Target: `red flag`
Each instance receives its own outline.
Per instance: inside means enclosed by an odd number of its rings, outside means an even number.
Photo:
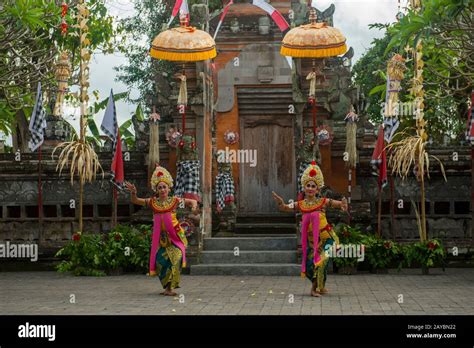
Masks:
[[[273,20],[277,25],[282,32],[288,29],[289,29],[289,25],[281,13],[268,3],[263,0],[253,0],[252,4],[260,8],[269,14]]]
[[[118,128],[117,133],[117,140],[115,152],[111,167],[111,170],[114,174],[114,182],[117,184],[123,184],[124,180],[124,169],[121,144],[120,130]]]
[[[384,138],[384,130],[383,126],[380,126],[379,129],[377,141],[374,150],[372,157],[371,163],[375,169],[378,169],[378,184],[380,188],[384,187],[387,183],[387,177],[386,156]]]
[[[178,14],[179,10],[180,9],[183,2],[183,0],[177,0],[173,8],[172,12],[172,16],[174,17]]]
[[[228,11],[230,7],[233,3],[233,0],[230,0],[226,6],[225,6],[221,15],[220,19],[213,37],[215,41],[215,39],[220,28]]]
[[[187,0],[176,0],[176,2],[174,6],[172,11],[172,15],[168,23],[168,27],[170,25],[173,20],[178,14],[179,13],[181,17],[181,15],[185,15],[188,22],[189,24],[189,8],[187,2]]]
[[[230,0],[226,6],[224,7],[220,20],[221,23],[223,21],[230,7],[233,3],[233,0]]]

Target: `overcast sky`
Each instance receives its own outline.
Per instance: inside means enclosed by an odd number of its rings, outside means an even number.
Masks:
[[[318,10],[324,10],[333,2],[336,6],[334,17],[334,26],[340,29],[347,39],[348,46],[354,48],[355,52],[353,63],[369,48],[373,39],[384,35],[378,29],[369,29],[368,25],[374,23],[387,23],[394,22],[398,7],[398,0],[337,0],[333,1],[327,0],[316,0]],[[94,54],[90,65],[90,93],[98,89],[101,100],[108,96],[111,88],[117,93],[122,92],[128,89],[124,84],[116,81],[117,72],[112,68],[126,63],[126,58],[119,53],[109,55]],[[118,18],[124,18],[135,14],[133,0],[107,0],[107,5],[112,15]],[[116,106],[120,125],[129,118],[137,106],[129,103],[118,102]],[[74,118],[66,117],[77,129],[79,114],[79,109],[67,109],[68,113],[74,114]],[[103,117],[103,111],[96,116],[96,122],[99,126]],[[406,6],[407,0],[401,0],[401,7]],[[132,96],[137,95],[137,91],[132,89]]]

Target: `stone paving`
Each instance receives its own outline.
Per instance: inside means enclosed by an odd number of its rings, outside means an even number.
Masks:
[[[392,271],[388,274],[329,275],[327,284],[330,294],[315,298],[309,296],[310,282],[297,277],[281,276],[197,276],[183,275],[177,297],[163,297],[158,294],[162,290],[158,278],[149,278],[143,275],[127,275],[103,277],[79,277],[51,272],[0,272],[0,314],[34,314],[43,315],[66,314],[153,314],[172,315],[177,314],[196,315],[306,315],[405,314],[409,315],[420,314],[444,315],[455,314],[474,314],[474,269],[448,269],[444,272],[435,268],[430,275],[421,275],[421,270],[404,270],[399,273]]]

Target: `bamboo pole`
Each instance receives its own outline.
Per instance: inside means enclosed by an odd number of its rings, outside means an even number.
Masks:
[[[79,179],[79,186],[80,184],[79,193],[80,202],[79,207],[79,230],[82,234],[83,230],[83,179],[82,172],[80,172]]]
[[[422,171],[421,182],[420,181],[421,190],[421,224],[422,232],[421,241],[423,242],[427,240],[426,222],[425,195],[424,174]]]
[[[80,137],[79,141],[83,146],[85,143],[85,116],[87,112],[87,108],[85,95],[84,90],[87,92],[87,87],[83,84],[83,79],[85,71],[85,62],[82,55],[83,49],[84,48],[82,34],[83,36],[83,31],[81,26],[79,26],[80,50],[80,90]],[[83,231],[83,198],[84,185],[83,168],[79,168],[79,194],[80,198],[79,217],[79,229],[82,234]],[[85,0],[81,0],[78,2],[82,5]],[[86,19],[81,14],[82,20]]]
[[[39,172],[38,179],[38,206],[39,228],[39,234],[38,239],[40,244],[41,244],[43,236],[43,207],[42,186],[42,145],[39,146],[38,155],[38,174]]]
[[[471,146],[471,204],[474,204],[473,201],[474,203],[474,147],[472,143]],[[470,221],[474,221],[474,209],[471,208],[471,214],[472,220]],[[474,223],[471,222],[471,235],[473,235],[474,229]],[[473,116],[470,117],[474,117],[474,114]]]
[[[381,237],[381,218],[382,200],[382,194],[381,185],[379,182],[378,187],[378,207],[377,226],[377,237]]]
[[[112,228],[114,228],[116,227],[118,222],[117,219],[117,214],[118,198],[118,194],[117,189],[115,185],[113,185],[113,202],[112,221]]]

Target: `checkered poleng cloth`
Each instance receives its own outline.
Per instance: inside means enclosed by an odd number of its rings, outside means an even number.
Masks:
[[[47,126],[46,120],[45,116],[46,116],[45,110],[42,105],[42,98],[41,83],[38,83],[38,86],[36,100],[32,114],[30,120],[29,129],[31,133],[31,138],[29,141],[29,149],[33,152],[43,143],[44,139],[44,130]]]
[[[185,197],[185,195],[195,196],[200,197],[200,160],[187,160],[178,162],[177,167],[176,183],[174,195],[180,197]]]
[[[220,172],[216,177],[216,184],[215,188],[216,196],[216,203],[218,208],[221,209],[225,208],[226,198],[233,200],[234,196],[234,181],[231,172]]]
[[[466,132],[466,141],[472,145],[474,145],[474,93],[473,91],[471,98],[471,107],[469,111],[467,127]]]
[[[297,181],[297,187],[298,193],[304,192],[304,189],[301,184],[301,178],[303,174],[306,169],[311,163],[312,162],[301,162],[299,167]]]

